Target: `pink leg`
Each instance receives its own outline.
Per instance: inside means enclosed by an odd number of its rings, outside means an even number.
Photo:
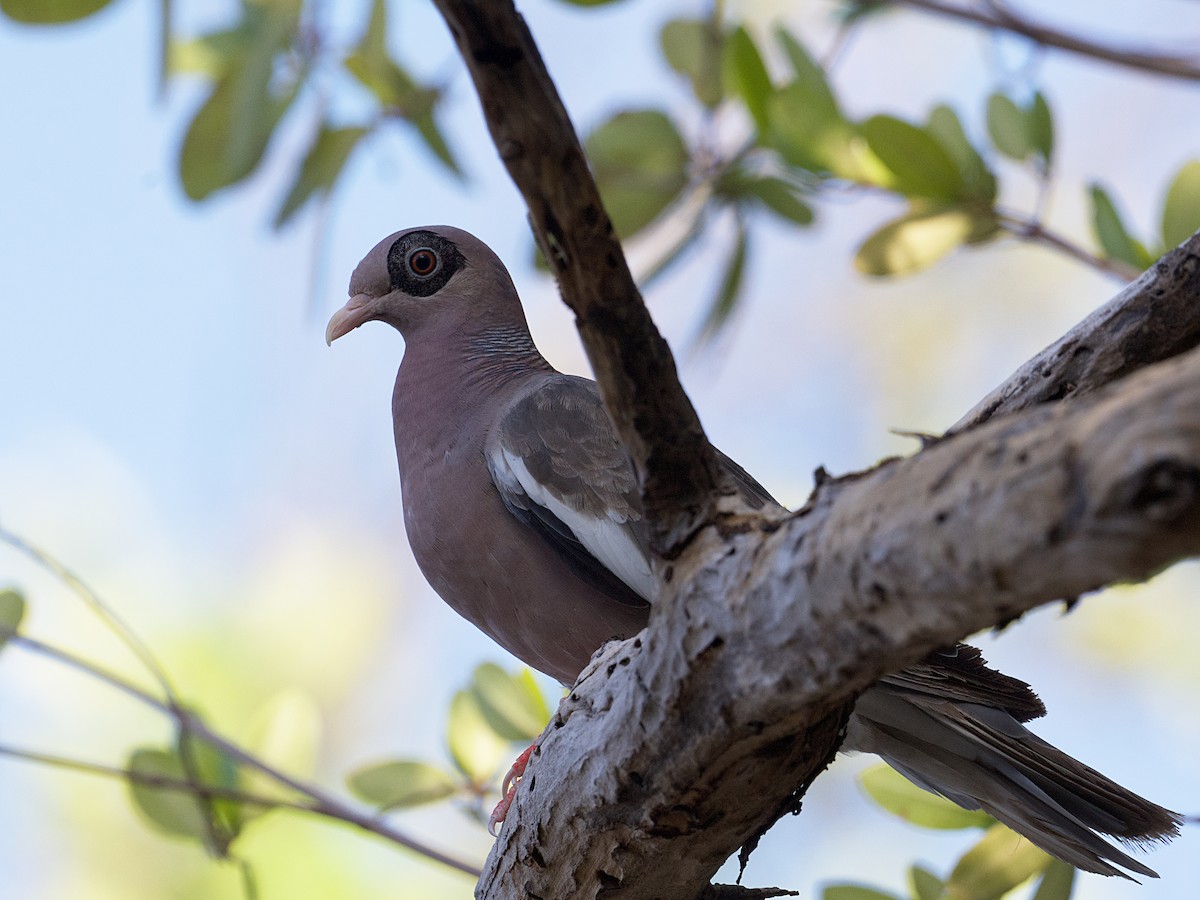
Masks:
[[[536,741],[517,757],[504,779],[502,785],[502,798],[494,809],[489,819],[488,828],[489,833],[494,837],[498,836],[498,827],[504,820],[513,802],[518,784],[523,776],[537,745]]]

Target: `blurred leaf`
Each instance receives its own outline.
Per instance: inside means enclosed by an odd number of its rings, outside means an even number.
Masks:
[[[749,34],[744,28],[740,26],[727,38],[723,63],[726,83],[730,85],[732,91],[741,97],[760,132],[765,133],[769,124],[769,100],[773,92],[771,80],[760,53]]]
[[[854,262],[857,269],[866,275],[879,276],[909,274],[928,267],[971,238],[979,218],[960,208],[950,208],[932,212],[913,212],[886,224],[866,239],[857,251]],[[913,786],[914,791],[933,797]]]
[[[688,151],[672,121],[660,111],[641,110],[618,113],[593,131],[584,144],[606,207],[619,236],[626,237],[633,235],[657,218],[678,195],[687,182]]]
[[[1001,153],[1018,161],[1024,161],[1034,149],[1034,144],[1029,121],[1025,114],[1012,99],[1005,95],[997,92],[990,95],[987,101],[986,114],[987,128],[991,141]]]
[[[810,225],[814,218],[813,210],[797,196],[798,190],[785,180],[768,176],[749,179],[744,186],[745,192],[782,218],[802,226]]]
[[[1110,196],[1098,183],[1094,183],[1088,188],[1092,203],[1092,224],[1099,243],[1105,255],[1110,258],[1122,261],[1138,269],[1146,269],[1154,260],[1143,245],[1132,237],[1126,229]]]
[[[498,736],[485,719],[477,698],[474,693],[465,690],[456,692],[451,702],[448,729],[448,745],[453,760],[458,768],[476,785],[484,784],[494,775],[501,761],[510,752],[510,743]]]
[[[421,805],[437,801],[453,795],[458,791],[458,786],[450,774],[429,764],[418,761],[390,761],[383,763],[361,767],[347,777],[347,783],[351,791],[362,800],[383,810]]]
[[[472,688],[484,718],[495,733],[508,741],[533,741],[542,733],[550,717],[550,709],[528,670],[518,675],[511,675],[496,664],[484,663],[476,668],[473,675]]]
[[[277,0],[271,3],[247,4],[243,7],[243,19],[238,28],[240,47],[229,60],[213,91],[190,123],[181,150],[179,164],[180,176],[186,193],[192,200],[201,200],[217,190],[244,179],[256,168],[279,121],[296,95],[299,83],[291,83],[279,89],[271,88],[276,56],[288,48],[297,28],[300,0]]]
[[[17,632],[24,617],[26,609],[26,603],[22,594],[16,590],[9,588],[0,591],[0,628],[13,632]],[[0,634],[0,648],[3,648],[9,637],[7,634]]]
[[[244,29],[235,28],[210,33],[191,40],[171,42],[168,53],[169,69],[176,73],[204,74],[215,80],[227,71],[236,61],[245,48],[248,39]]]
[[[894,895],[865,886],[849,884],[827,885],[822,892],[822,900],[899,900]]]
[[[1044,95],[1038,90],[1033,96],[1030,106],[1026,112],[1029,136],[1032,147],[1041,157],[1047,166],[1053,157],[1054,142],[1054,134],[1052,114]]]
[[[955,163],[964,184],[964,196],[968,199],[980,200],[990,204],[995,201],[997,194],[997,181],[980,154],[969,141],[957,115],[948,105],[938,105],[931,111],[926,130],[942,147]]]
[[[199,801],[191,794],[182,790],[164,789],[131,782],[131,790],[135,806],[157,826],[168,833],[203,841],[207,840],[207,818]],[[159,749],[142,748],[134,751],[126,767],[131,771],[142,776],[187,780],[177,754]]]
[[[1045,869],[1038,887],[1031,900],[1067,900],[1071,897],[1076,873],[1076,869],[1068,863],[1057,859],[1051,859]]]
[[[945,884],[946,891],[957,900],[996,900],[1046,868],[1053,858],[1002,824],[997,824],[989,828],[982,839],[960,859]]]
[[[207,803],[193,792],[172,788],[161,788],[131,781],[130,788],[134,805],[156,826],[166,833],[198,841],[223,857],[238,830],[236,818],[217,808],[218,800]],[[188,781],[187,771],[177,752],[153,748],[140,748],[133,752],[127,764],[128,770],[144,777]],[[200,784],[233,788],[237,778],[230,767],[215,765],[211,752],[195,760]],[[197,750],[200,742],[193,742],[192,750]],[[235,807],[228,801],[223,801],[227,807]]]
[[[690,80],[694,94],[703,105],[712,109],[723,99],[722,70],[718,63],[721,57],[722,37],[716,25],[709,20],[675,19],[665,23],[660,32],[660,45],[665,59],[670,67]]]
[[[859,782],[868,795],[878,804],[893,814],[914,824],[934,829],[960,829],[976,827],[987,827],[994,824],[994,818],[980,811],[968,811],[945,799],[916,786],[897,771],[886,764],[880,763],[864,771],[859,777]]]
[[[358,45],[343,61],[345,68],[372,93],[389,116],[401,118],[413,126],[437,159],[455,175],[462,175],[462,169],[436,121],[435,112],[441,94],[438,90],[421,85],[391,57],[387,48],[387,8],[385,0],[374,0],[366,28]]]
[[[737,237],[732,250],[726,261],[722,279],[701,329],[700,339],[704,340],[718,332],[728,319],[736,304],[742,283],[748,246],[748,234],[744,224],[739,222]]]
[[[238,765],[233,759],[211,744],[188,733],[177,736],[175,751],[185,774],[191,772],[202,784],[229,789],[239,788],[241,784]],[[208,848],[223,857],[229,844],[237,835],[248,817],[246,807],[237,801],[226,798],[213,798],[202,801],[202,806],[211,816],[212,825],[208,839],[217,841],[217,846]],[[252,815],[261,814],[261,808],[254,808]]]
[[[288,222],[297,211],[315,194],[327,195],[334,185],[352,151],[362,137],[367,133],[367,129],[357,127],[334,129],[322,124],[302,163],[291,188],[274,221],[274,227],[278,229]]]
[[[27,24],[56,24],[74,21],[90,16],[107,6],[112,0],[0,0],[0,12],[15,21]]]
[[[767,116],[770,128],[765,142],[778,151],[789,164],[817,172],[829,172],[840,177],[855,178],[862,176],[864,171],[860,153],[855,146],[856,137],[852,126],[843,117],[822,68],[814,61],[803,46],[786,31],[778,30],[776,35],[792,66],[794,79],[769,96]]]
[[[892,187],[906,195],[948,200],[960,198],[964,193],[963,179],[955,162],[947,151],[933,135],[919,127],[890,116],[876,115],[861,124],[860,129],[870,148],[894,176]]]
[[[259,95],[265,105],[239,104],[239,100],[248,100],[250,96],[239,90],[237,78],[223,78],[190,124],[184,140],[179,162],[180,175],[186,194],[193,200],[203,200],[215,191],[244,179],[256,168],[274,131],[291,98],[281,102]]]
[[[917,864],[910,867],[909,876],[910,886],[915,900],[939,900],[943,896],[944,886],[940,878]]]
[[[1187,240],[1200,226],[1200,160],[1193,160],[1183,166],[1172,181],[1167,191],[1163,209],[1161,231],[1164,251],[1175,247]]]

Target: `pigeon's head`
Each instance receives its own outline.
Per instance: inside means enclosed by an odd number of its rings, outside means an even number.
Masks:
[[[510,315],[513,308],[520,309],[512,281],[500,260],[482,241],[465,231],[447,226],[428,226],[396,232],[377,244],[362,260],[353,272],[349,286],[349,300],[329,321],[326,332],[327,344],[370,320],[386,321],[407,335],[431,320],[459,328],[463,323]]]

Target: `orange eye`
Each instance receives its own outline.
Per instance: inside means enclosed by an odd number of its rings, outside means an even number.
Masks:
[[[434,273],[440,264],[437,254],[431,248],[419,248],[414,250],[408,255],[407,262],[409,269],[416,275],[420,277],[426,277]]]

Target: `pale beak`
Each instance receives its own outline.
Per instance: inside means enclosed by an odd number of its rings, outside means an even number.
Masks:
[[[334,313],[328,323],[325,336],[327,345],[373,318],[374,314],[372,302],[375,298],[368,294],[360,293],[352,296],[341,309]]]

